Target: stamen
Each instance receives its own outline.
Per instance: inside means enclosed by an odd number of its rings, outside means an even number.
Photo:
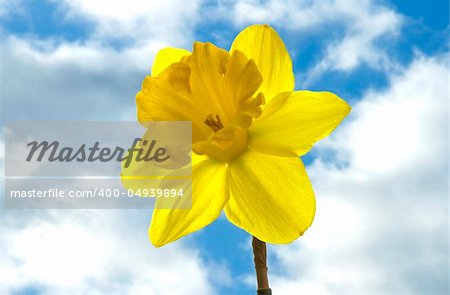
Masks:
[[[220,119],[219,115],[216,115],[215,118],[210,114],[209,113],[204,121],[204,123],[208,126],[215,132],[216,132],[224,127]]]

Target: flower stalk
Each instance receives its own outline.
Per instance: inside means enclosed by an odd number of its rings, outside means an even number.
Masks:
[[[270,287],[269,289],[269,284],[267,272],[268,271],[267,264],[267,258],[266,243],[260,240],[253,236],[252,244],[254,257],[255,271],[256,269],[257,285],[258,286],[257,293],[259,295],[272,295]]]

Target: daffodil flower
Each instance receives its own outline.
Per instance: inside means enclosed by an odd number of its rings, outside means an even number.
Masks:
[[[184,49],[168,48],[159,51],[152,66],[152,75],[145,78],[141,90],[136,96],[139,121],[192,121],[193,176],[191,209],[154,209],[149,231],[150,239],[155,246],[161,246],[201,229],[216,220],[223,210],[230,222],[262,241],[278,244],[291,242],[303,234],[312,223],[315,213],[315,197],[311,184],[300,157],[309,151],[314,143],[330,134],[349,112],[351,106],[331,92],[294,91],[294,76],[292,62],[283,42],[273,28],[266,25],[252,25],[238,34],[229,52],[210,43],[194,42],[192,53]]]

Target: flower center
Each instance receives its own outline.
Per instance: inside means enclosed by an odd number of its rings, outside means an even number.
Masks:
[[[211,134],[208,140],[198,142],[193,144],[193,150],[198,154],[204,154],[214,159],[225,162],[229,162],[245,151],[247,148],[247,130],[238,126],[224,127],[219,122],[219,120],[214,120],[215,123],[211,124],[205,123],[213,129],[215,133]]]
[[[209,113],[204,121],[204,123],[208,126],[215,132],[217,132],[218,131],[224,127],[220,119],[219,115],[217,115],[214,117],[210,114]]]
[[[244,152],[247,148],[247,143],[248,139],[247,130],[251,125],[253,118],[258,117],[261,113],[261,106],[264,101],[264,97],[261,92],[257,96],[249,98],[245,101],[240,103],[238,112],[231,121],[223,123],[219,115],[208,114],[203,122],[213,131],[206,140],[193,143],[193,151],[198,154],[203,154],[220,161],[227,162],[231,161]]]

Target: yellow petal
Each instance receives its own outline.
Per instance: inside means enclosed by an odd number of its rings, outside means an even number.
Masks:
[[[241,52],[236,50],[232,54],[229,62],[226,66],[226,71],[223,78],[223,82],[225,85],[225,89],[228,93],[225,93],[227,100],[239,104],[244,102],[253,95],[260,86],[262,82],[262,77],[254,61],[249,59]]]
[[[191,124],[188,122],[148,122],[146,125],[147,128],[144,134],[130,142],[121,162],[121,177],[124,187],[128,189],[138,190],[148,190],[150,184],[145,184],[145,179],[150,179],[151,184],[160,184],[161,182],[155,180],[173,177],[182,179],[191,177],[192,173],[191,132]],[[154,155],[153,151],[160,149],[163,148],[165,157],[164,161],[157,161],[140,156],[147,155]],[[163,188],[177,188],[168,186]],[[179,187],[180,182],[175,186]]]
[[[293,91],[295,83],[292,62],[288,52],[283,42],[274,29],[267,25],[252,25],[241,31],[235,39],[230,50],[232,53],[236,50],[242,51],[246,57],[255,61],[258,68],[263,77],[263,82],[258,90],[263,92],[267,102],[280,92]]]
[[[191,156],[192,164],[190,165],[194,166],[209,159],[207,156],[203,155],[199,155],[193,152],[192,151]]]
[[[254,62],[247,59],[241,52],[237,52],[231,56],[227,51],[221,49],[210,43],[205,43],[195,42],[192,55],[182,60],[191,68],[190,83],[192,94],[192,98],[205,115],[200,119],[205,120],[208,115],[214,117],[218,114],[224,125],[232,121],[236,116],[240,108],[252,95],[260,86],[262,78]]]
[[[189,83],[191,69],[184,63],[178,62],[171,65],[167,68],[157,77],[146,76],[142,84],[142,90],[136,96],[136,101],[138,112],[138,119],[141,122],[158,121],[192,121],[192,135],[194,141],[206,138],[209,129],[203,122],[203,112],[191,98],[191,91]]]
[[[147,76],[143,82],[141,91],[137,94],[136,98],[138,109],[138,118],[140,122],[153,121],[192,121],[192,128],[193,142],[208,140],[217,131],[204,122],[209,118],[217,118],[218,124],[224,127],[231,124],[246,128],[251,119],[259,115],[261,111],[260,105],[263,100],[262,96],[251,97],[255,90],[259,88],[262,78],[254,62],[246,58],[244,54],[238,51],[231,55],[226,51],[217,47],[210,43],[203,43],[195,42],[192,55],[182,58],[182,62],[177,62],[170,65],[156,77]]]
[[[226,215],[229,221],[263,241],[271,243],[289,243],[301,236],[312,223],[315,212],[315,199],[311,184],[301,161],[298,157],[279,157],[250,150],[229,164],[229,181],[231,196],[225,208]]]
[[[176,62],[178,62],[185,56],[191,55],[189,51],[184,49],[174,48],[169,47],[167,48],[161,49],[157,54],[153,62],[151,72],[153,77],[156,77],[168,67],[172,64]]]
[[[149,229],[150,240],[155,246],[159,247],[200,229],[206,226],[218,218],[225,204],[229,198],[227,171],[226,165],[212,160],[206,160],[194,166],[192,169],[193,180],[192,185],[192,207],[189,209],[155,209],[153,213],[151,225]]]
[[[250,148],[266,153],[282,155],[289,155],[295,153],[298,155],[302,155],[308,152],[314,143],[330,134],[348,114],[352,108],[343,100],[334,94],[329,92],[296,91],[291,93],[281,93],[270,102],[264,109],[260,118],[255,121],[249,130]]]

